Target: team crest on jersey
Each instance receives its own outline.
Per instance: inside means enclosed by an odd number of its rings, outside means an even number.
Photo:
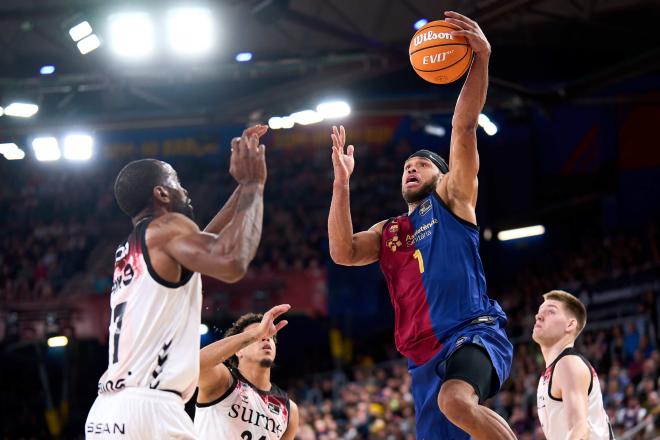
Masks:
[[[402,246],[402,242],[400,241],[399,237],[395,235],[391,238],[387,240],[386,244],[388,248],[390,248],[393,252],[397,252],[398,247]]]
[[[273,413],[279,415],[280,413],[280,407],[277,405],[271,402],[269,402],[268,405],[269,410]]]
[[[397,233],[399,229],[399,225],[395,222],[393,222],[388,228],[390,233]]]
[[[426,199],[422,204],[420,208],[420,213],[422,216],[426,214],[431,210],[432,206],[431,200],[430,199]]]
[[[409,234],[407,234],[406,237],[406,244],[409,246],[413,246],[414,242],[414,236]]]

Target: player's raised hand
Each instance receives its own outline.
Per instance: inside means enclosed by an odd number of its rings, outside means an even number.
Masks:
[[[272,308],[264,314],[262,319],[255,331],[256,340],[266,339],[272,337],[285,326],[288,324],[288,320],[282,320],[275,324],[275,320],[281,315],[287,312],[292,307],[288,304],[282,304]]]
[[[445,11],[445,20],[450,23],[459,27],[461,29],[450,32],[452,36],[462,36],[467,39],[471,47],[476,54],[490,54],[491,50],[490,44],[477,22],[461,14],[451,11]]]
[[[234,138],[231,143],[230,173],[239,184],[246,185],[255,183],[258,184],[265,184],[267,173],[265,158],[265,146],[259,143],[260,137],[267,132],[268,127],[264,125],[256,125],[245,130],[240,138]]]
[[[344,152],[346,136],[344,127],[341,125],[339,129],[335,126],[333,126],[333,132],[331,136],[333,144],[332,149],[332,157],[335,181],[342,183],[348,183],[349,180],[354,168],[355,163],[354,156],[354,145],[349,145]]]

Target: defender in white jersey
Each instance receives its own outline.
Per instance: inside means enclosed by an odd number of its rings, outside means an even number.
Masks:
[[[543,295],[544,301],[535,317],[536,322],[533,331],[533,338],[540,346],[546,365],[546,369],[539,382],[537,394],[537,409],[543,432],[548,440],[609,440],[614,438],[603,404],[600,385],[597,374],[589,362],[575,350],[574,345],[576,339],[586,324],[586,308],[579,299],[565,291],[554,290]]]
[[[201,273],[228,282],[234,282],[242,278],[255,254],[261,235],[263,211],[263,190],[266,177],[265,152],[258,139],[266,132],[266,126],[256,126],[245,130],[242,137],[232,140],[230,172],[239,184],[233,195],[203,232],[192,220],[192,205],[173,168],[167,163],[151,159],[132,161],[120,171],[115,183],[115,196],[121,209],[132,218],[134,229],[115,254],[114,279],[110,302],[112,311],[109,332],[108,368],[98,383],[98,396],[88,415],[84,430],[88,439],[106,438],[141,439],[195,438],[193,423],[184,410],[184,404],[193,394],[199,378],[199,329],[201,317]]]
[[[289,399],[286,393],[270,381],[270,370],[274,363],[276,352],[276,333],[287,324],[286,319],[274,324],[276,318],[290,309],[287,304],[274,307],[263,315],[250,313],[240,317],[226,333],[225,338],[207,346],[201,351],[199,389],[194,420],[195,430],[200,440],[223,439],[264,440],[294,440],[298,425],[298,409],[295,403]]]

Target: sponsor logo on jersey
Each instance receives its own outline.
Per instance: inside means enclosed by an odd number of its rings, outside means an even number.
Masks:
[[[422,204],[420,208],[420,213],[422,216],[427,214],[431,209],[432,208],[432,204],[430,199],[426,199]]]
[[[231,405],[228,416],[233,419],[239,419],[244,422],[264,429],[280,436],[283,434],[283,429],[280,423],[273,418],[259,412],[251,408],[236,403]]]
[[[468,336],[463,336],[458,339],[455,344],[455,347],[459,347],[470,339],[469,338]]]
[[[432,235],[432,229],[431,229],[434,225],[439,223],[437,219],[433,218],[431,221],[421,226],[414,231],[413,235],[406,235],[406,242],[409,247]]]
[[[269,410],[273,413],[279,415],[281,411],[279,406],[271,402],[269,402],[268,405]]]
[[[125,388],[125,378],[121,378],[115,381],[109,380],[105,382],[99,382],[97,385],[99,395],[100,394],[119,390]]]
[[[86,433],[101,434],[118,434],[125,435],[125,425],[122,423],[104,423],[88,422],[85,429]]]

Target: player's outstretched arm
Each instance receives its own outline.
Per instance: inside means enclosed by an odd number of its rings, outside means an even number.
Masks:
[[[298,407],[296,403],[289,399],[290,405],[290,411],[288,425],[286,430],[280,439],[285,440],[294,440],[298,429],[299,423],[299,416]]]
[[[356,266],[369,264],[378,260],[380,248],[380,239],[384,222],[379,223],[367,231],[354,233],[350,210],[350,194],[349,181],[354,168],[354,147],[350,144],[344,152],[346,134],[344,127],[337,128],[333,126],[333,132],[331,136],[333,142],[332,151],[332,158],[334,173],[333,194],[328,219],[328,231],[330,254],[335,263],[350,266]]]
[[[561,395],[556,397],[561,397],[563,401],[568,420],[569,432],[567,436],[567,440],[578,440],[587,439],[589,430],[587,421],[588,407],[588,398],[589,386],[591,382],[591,373],[585,363],[578,356],[565,356],[557,363],[553,378],[553,389],[555,385],[561,390]]]
[[[283,304],[274,307],[264,314],[259,326],[246,330],[241,333],[224,338],[203,348],[200,353],[200,371],[199,384],[200,394],[199,401],[213,400],[214,396],[221,395],[230,387],[232,381],[230,372],[223,362],[240,350],[255,342],[272,337],[279,331],[288,324],[288,320],[282,320],[275,324],[276,319],[292,307],[287,304]]]
[[[263,218],[263,194],[266,177],[265,147],[258,144],[259,140],[255,133],[249,137],[244,133],[242,138],[233,140],[230,171],[241,187],[233,217],[221,235],[201,232],[195,223],[181,215],[169,213],[157,225],[168,225],[162,247],[167,255],[189,270],[202,273],[230,283],[240,280],[246,273],[249,263],[254,257],[261,237]]]
[[[230,223],[236,212],[237,207],[242,186],[239,184],[225,204],[206,227],[203,231],[218,234],[220,234],[225,227]],[[269,126],[263,125],[255,125],[245,130],[244,134],[246,134],[248,138],[255,133],[260,139],[267,131]],[[235,138],[232,144],[232,148],[236,140]]]
[[[452,35],[465,37],[476,55],[457,101],[452,121],[452,130],[450,146],[449,171],[447,178],[441,180],[451,205],[453,201],[466,202],[473,210],[476,204],[477,182],[477,175],[479,168],[479,158],[477,147],[476,130],[479,116],[485,103],[488,86],[488,66],[491,49],[490,45],[484,34],[476,22],[460,14],[453,12],[446,12],[446,21],[459,27],[461,30],[453,31]],[[460,216],[476,224],[476,215],[472,213],[455,212]]]

